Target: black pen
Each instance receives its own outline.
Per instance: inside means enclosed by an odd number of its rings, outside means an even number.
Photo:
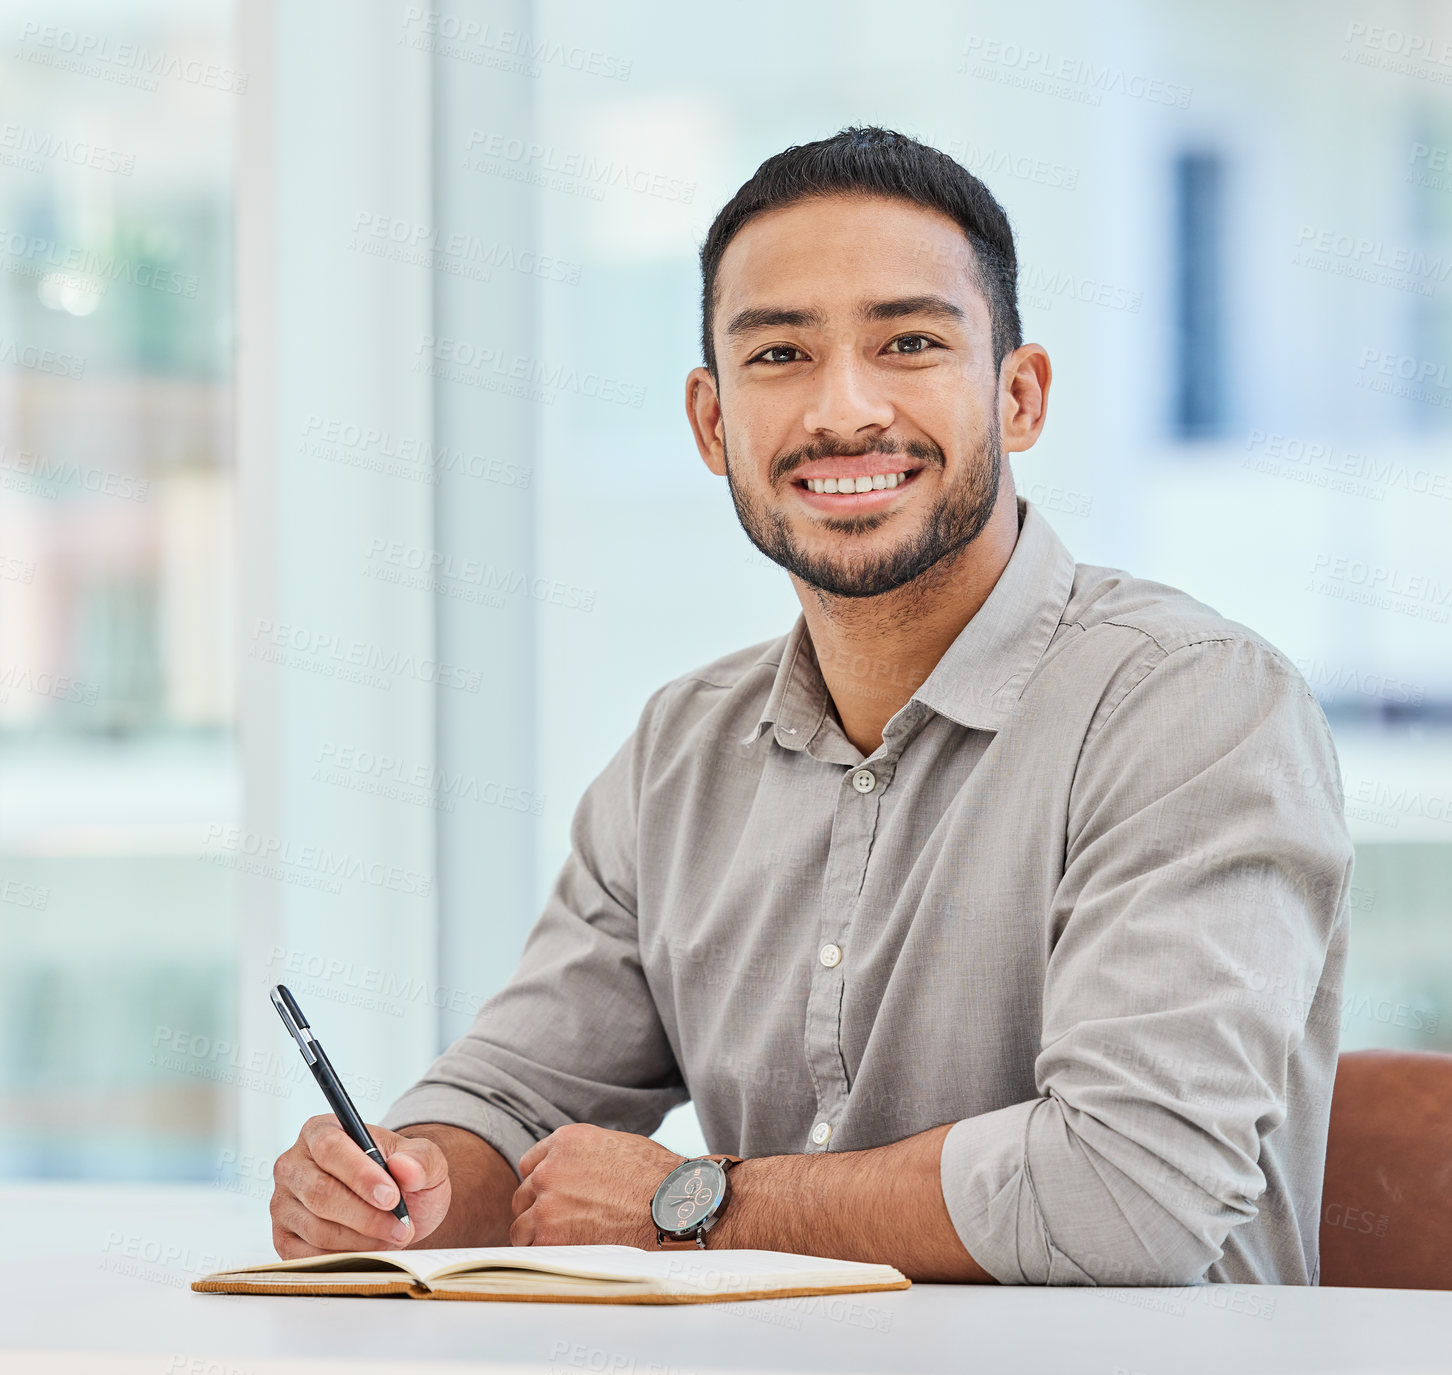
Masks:
[[[270,989],[271,999],[340,1124],[349,1137],[371,1159],[392,1176],[383,1157],[353,1104],[321,1045],[314,1036],[294,997],[285,985],[279,984]],[[411,1223],[399,1186],[400,1200],[391,1212],[402,1222]]]

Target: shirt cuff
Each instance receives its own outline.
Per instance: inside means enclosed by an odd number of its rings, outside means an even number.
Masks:
[[[400,1131],[409,1126],[432,1123],[457,1127],[477,1135],[502,1155],[518,1176],[520,1157],[539,1139],[516,1118],[469,1092],[446,1085],[425,1083],[412,1088],[399,1098],[384,1115],[380,1124],[390,1130]]]
[[[940,1159],[941,1187],[951,1220],[960,1239],[972,1258],[1001,1284],[1092,1283],[1088,1276],[1052,1246],[1035,1200],[1027,1170],[1030,1119],[1035,1111],[1048,1105],[1045,1098],[1018,1103],[955,1123],[944,1139]]]
[[[1064,1105],[1051,1094],[956,1122],[945,1137],[940,1160],[941,1187],[951,1221],[968,1253],[1000,1283],[1046,1285],[1182,1285],[1202,1283],[1204,1269],[1222,1254],[1220,1241],[1236,1219],[1234,1210],[1195,1184],[1187,1174],[1178,1206],[1159,1198],[1149,1184],[1157,1157],[1084,1114],[1074,1114],[1080,1131],[1093,1135],[1089,1141],[1070,1128]]]

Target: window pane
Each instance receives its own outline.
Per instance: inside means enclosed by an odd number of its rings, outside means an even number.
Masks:
[[[187,1176],[212,1174],[227,1121],[234,935],[231,874],[198,858],[208,829],[236,815],[231,648],[231,142],[238,92],[230,70],[227,4],[156,1],[102,5],[0,4],[0,377],[0,945],[0,1172],[41,1175]]]

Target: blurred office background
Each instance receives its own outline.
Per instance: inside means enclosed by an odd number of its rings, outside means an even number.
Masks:
[[[1342,1044],[1452,1048],[1452,17],[1432,3],[1046,3],[1030,19],[1004,4],[929,3],[888,24],[877,5],[818,1],[761,14],[645,3],[341,0],[0,0],[0,1175],[203,1179],[264,1196],[267,1160],[319,1106],[264,997],[283,978],[306,1002],[367,1115],[374,1118],[507,976],[566,851],[573,805],[666,678],[789,628],[798,608],[784,574],[755,555],[683,419],[683,376],[698,360],[698,247],[714,213],[765,156],[856,122],[901,128],[960,158],[1006,205],[1019,237],[1023,323],[1056,365],[1049,426],[1014,474],[1078,557],[1183,587],[1276,642],[1304,671],[1334,726],[1358,856]],[[698,1139],[686,1109],[663,1128],[682,1150]]]

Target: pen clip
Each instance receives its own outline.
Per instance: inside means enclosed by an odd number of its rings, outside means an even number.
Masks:
[[[317,1062],[317,1054],[313,1047],[314,1039],[306,1020],[292,995],[285,985],[278,984],[270,990],[271,1000],[289,1033],[297,1043],[306,1062],[310,1067]]]

